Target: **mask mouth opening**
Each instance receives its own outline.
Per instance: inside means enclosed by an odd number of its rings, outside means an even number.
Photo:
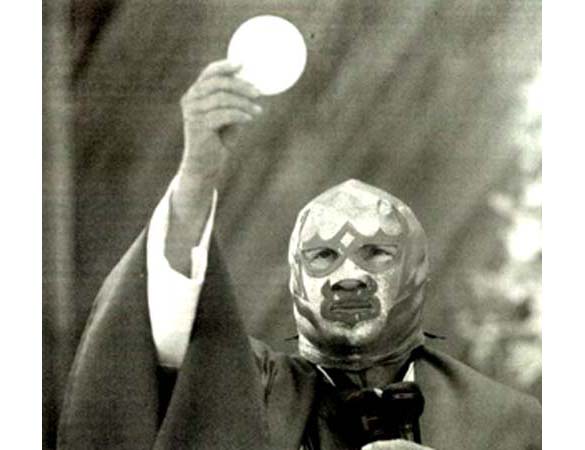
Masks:
[[[321,305],[321,316],[326,320],[336,322],[340,322],[346,326],[353,327],[362,321],[372,319],[378,316],[381,308],[379,299],[376,297],[377,285],[375,281],[371,277],[367,277],[366,280],[360,280],[348,279],[339,281],[332,286],[328,280],[321,289],[324,299]]]
[[[330,295],[325,297],[334,299],[330,304],[331,311],[342,310],[352,311],[364,309],[370,309],[374,307],[373,296],[375,290],[372,286],[368,286],[364,281],[356,279],[344,279],[334,284],[330,289]]]
[[[355,312],[359,312],[363,310],[370,310],[374,308],[373,302],[369,299],[365,300],[355,298],[357,299],[350,299],[335,301],[330,304],[330,312],[340,311]]]

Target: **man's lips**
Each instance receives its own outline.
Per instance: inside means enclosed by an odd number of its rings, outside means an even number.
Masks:
[[[345,311],[349,312],[362,310],[369,309],[373,309],[373,303],[368,299],[353,299],[335,300],[329,304],[331,311]]]
[[[324,301],[321,306],[321,315],[326,320],[343,323],[347,326],[352,327],[362,321],[372,319],[378,316],[380,312],[380,303],[374,295],[370,297],[360,298],[353,297],[342,299],[333,298]]]

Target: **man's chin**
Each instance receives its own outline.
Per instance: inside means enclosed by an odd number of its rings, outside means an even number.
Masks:
[[[378,318],[360,321],[352,325],[342,322],[332,322],[328,324],[327,330],[331,340],[342,345],[357,346],[362,346],[367,345],[377,340],[380,334],[381,322],[379,316]]]

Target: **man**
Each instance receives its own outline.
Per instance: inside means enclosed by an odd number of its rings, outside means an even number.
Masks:
[[[262,113],[256,88],[236,77],[239,67],[224,60],[209,65],[181,100],[184,121],[185,149],[177,176],[155,212],[147,232],[143,233],[104,283],[96,302],[74,364],[60,427],[59,447],[74,448],[345,449],[540,449],[540,406],[536,401],[489,380],[448,356],[427,348],[420,323],[428,265],[425,233],[417,219],[404,203],[385,192],[353,179],[324,192],[301,210],[291,236],[289,249],[290,285],[299,337],[299,356],[277,354],[258,341],[248,339],[241,324],[217,248],[211,238],[220,173],[230,153],[220,135],[226,127],[249,122]],[[406,403],[385,402],[393,393],[414,398],[425,397],[420,423],[416,414],[403,423],[412,408]]]

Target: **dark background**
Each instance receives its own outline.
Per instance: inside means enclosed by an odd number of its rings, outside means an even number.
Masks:
[[[432,280],[428,291],[425,315],[427,331],[446,336],[437,346],[501,381],[540,397],[540,252],[523,259],[510,250],[509,234],[527,217],[540,221],[540,206],[526,201],[526,190],[540,180],[539,116],[530,115],[525,92],[540,68],[541,4],[537,1],[486,0],[400,1],[311,1],[62,0],[43,3],[43,425],[45,446],[51,448],[67,372],[93,299],[103,279],[142,229],[177,168],[182,149],[180,97],[209,62],[225,57],[230,36],[241,22],[257,14],[277,14],[297,24],[308,46],[308,66],[298,84],[284,94],[262,99],[266,113],[255,123],[239,133],[228,176],[222,188],[216,228],[250,333],[283,350],[291,347],[284,339],[295,334],[288,288],[287,244],[297,211],[317,193],[348,178],[357,178],[390,191],[412,207],[430,238]]]

